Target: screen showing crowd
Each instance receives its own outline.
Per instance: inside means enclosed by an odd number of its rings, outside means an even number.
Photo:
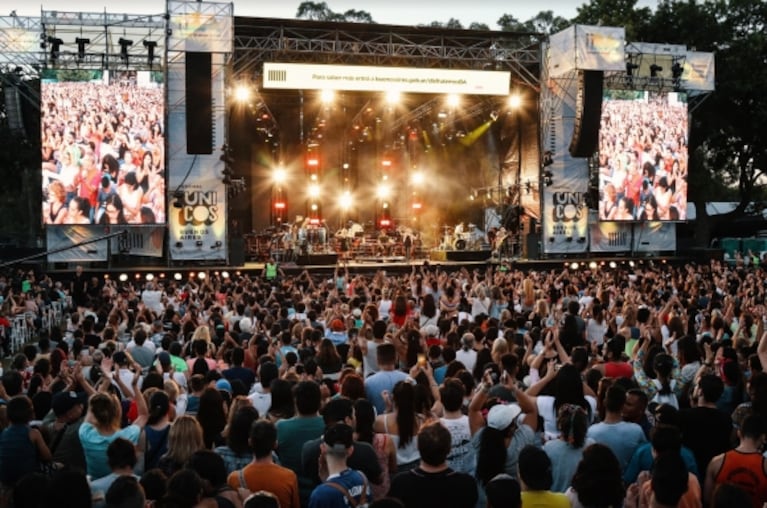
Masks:
[[[137,71],[115,72],[84,70],[61,70],[43,75],[41,86],[41,130],[43,201],[42,215],[44,224],[161,224],[165,222],[166,198],[165,184],[164,97],[161,73]]]
[[[602,105],[599,148],[599,219],[607,221],[686,221],[688,166],[688,110],[685,93],[662,93],[647,91],[605,90]]]

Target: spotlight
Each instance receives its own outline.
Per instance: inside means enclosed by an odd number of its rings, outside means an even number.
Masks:
[[[212,246],[211,244],[211,249],[217,249],[221,248],[222,244],[222,242],[220,241],[216,241]]]
[[[175,272],[173,276],[174,280],[178,281],[182,280],[183,277],[181,273],[179,272]]]
[[[145,277],[146,280],[149,281],[153,281],[155,277],[154,274],[150,273],[147,273]]]
[[[230,277],[230,275],[228,271],[222,271],[221,273],[221,277],[225,279],[231,278]]]
[[[611,269],[615,269],[617,267],[617,263],[615,261],[611,261],[609,262],[609,266]]]
[[[77,56],[78,62],[82,62],[85,57],[85,46],[90,43],[90,39],[86,38],[82,38],[78,37],[75,41],[78,47]]]
[[[671,68],[672,76],[672,78],[676,80],[680,79],[683,73],[684,69],[682,65],[677,61],[678,62],[674,62]]]
[[[126,273],[122,273],[118,276],[118,280],[121,282],[125,282],[128,280],[128,276]]]
[[[652,64],[651,66],[650,64],[650,77],[653,78],[657,78],[658,76],[657,77],[658,72],[662,72],[663,71],[663,67],[656,64]]]
[[[179,249],[183,248],[183,243],[181,241],[177,241],[175,244],[175,246],[178,250]]]
[[[555,241],[555,237],[552,236],[548,238],[549,243],[554,243]]]
[[[630,260],[629,263],[629,267],[634,268],[635,266],[635,262],[632,260]]]
[[[579,263],[577,262],[572,262],[570,265],[570,269],[575,270],[577,270],[579,267]]]
[[[547,170],[543,172],[544,179],[544,183],[547,188],[553,184],[553,174],[551,171]]]
[[[153,61],[155,57],[155,49],[157,46],[157,41],[144,40],[143,45],[147,50],[147,62],[150,67],[153,65]]]
[[[629,61],[629,62],[626,63],[626,72],[627,76],[632,77],[633,75],[634,70],[638,69],[639,65]]]
[[[197,240],[195,243],[196,246],[198,247],[202,247],[203,245],[203,241],[201,240]]]
[[[569,236],[564,239],[568,242],[572,242],[573,241],[573,237],[571,236]]]
[[[204,280],[206,277],[206,276],[205,272],[199,272],[197,275],[200,280]]]
[[[597,262],[595,261],[591,261],[588,266],[591,270],[595,270],[598,266]]]
[[[120,46],[120,56],[122,61],[127,65],[129,57],[128,52],[128,48],[133,45],[133,41],[123,38],[118,39],[118,43]]]
[[[584,236],[577,239],[577,243],[585,243],[586,241],[586,237]]]

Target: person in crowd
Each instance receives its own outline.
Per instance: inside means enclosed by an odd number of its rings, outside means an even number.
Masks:
[[[610,448],[618,459],[622,469],[625,469],[638,447],[647,442],[645,435],[641,427],[634,423],[623,421],[622,413],[626,400],[626,391],[622,386],[615,384],[609,387],[605,395],[605,404],[606,412],[604,420],[589,427],[586,436],[598,443],[604,444]]]
[[[103,477],[90,482],[90,487],[92,494],[93,508],[102,508],[107,505],[106,496],[107,492],[117,479],[123,476],[130,476],[136,480],[140,479],[134,473],[134,469],[137,463],[137,458],[135,445],[126,439],[118,438],[111,443],[107,449],[107,458],[111,473]]]
[[[742,488],[748,493],[753,508],[762,507],[767,500],[767,460],[762,454],[766,436],[764,423],[759,416],[752,415],[746,418],[738,432],[739,443],[736,448],[712,458],[706,470],[703,499],[707,502],[711,502],[714,497],[714,491],[718,485],[732,483]]]
[[[398,474],[392,480],[389,496],[401,500],[406,508],[435,508],[449,506],[460,508],[469,508],[474,507],[478,499],[476,483],[470,475],[454,471],[448,466],[447,459],[452,447],[450,432],[437,421],[425,426],[419,433],[417,437],[420,460],[418,467]]]
[[[521,490],[522,506],[544,506],[554,508],[566,508],[570,506],[568,498],[562,493],[550,491],[553,483],[552,466],[551,461],[546,453],[538,447],[531,445],[527,445],[519,453],[518,474]]]
[[[279,508],[300,508],[299,488],[297,477],[295,472],[274,462],[274,453],[277,447],[278,433],[275,424],[263,418],[253,423],[251,427],[249,440],[253,454],[253,461],[244,468],[233,472],[228,476],[227,484],[234,489],[245,489],[250,492],[269,491],[279,500]]]
[[[303,500],[307,500],[314,486],[313,479],[305,475],[301,463],[301,455],[304,444],[323,435],[325,425],[323,419],[319,414],[322,400],[320,386],[312,381],[301,381],[294,388],[295,398],[296,416],[280,420],[276,423],[277,433],[277,452],[281,465],[293,471],[298,477],[300,491]]]
[[[368,499],[372,497],[369,481],[363,473],[347,466],[348,457],[353,453],[353,428],[345,423],[336,423],[325,430],[322,439],[320,460],[324,462],[324,466],[328,471],[324,481],[312,490],[308,504],[309,508],[344,508],[348,506],[366,505]]]

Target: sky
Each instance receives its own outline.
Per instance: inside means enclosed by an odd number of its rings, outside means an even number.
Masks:
[[[549,0],[541,4],[528,0],[375,0],[371,1],[349,0],[313,0],[324,1],[333,12],[342,13],[349,9],[366,10],[377,23],[401,25],[424,25],[435,21],[446,22],[453,17],[467,27],[473,22],[486,23],[490,29],[498,29],[497,20],[504,14],[510,14],[523,22],[533,17],[543,9],[552,10],[554,14],[569,19],[577,15],[577,7],[587,2],[578,0]],[[40,4],[18,0],[6,0],[0,8],[0,15],[8,15],[14,9],[19,16],[38,16],[41,9],[82,12],[103,12],[107,6],[108,13],[152,14],[165,12],[165,0],[134,0],[116,3],[103,0],[48,0]],[[260,17],[293,18],[302,0],[236,0],[234,4],[235,15]],[[655,8],[658,0],[638,0],[637,5]]]

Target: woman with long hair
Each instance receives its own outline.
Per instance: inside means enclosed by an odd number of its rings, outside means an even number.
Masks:
[[[295,413],[295,403],[292,388],[292,384],[286,380],[282,379],[274,379],[270,385],[271,399],[271,405],[267,414],[265,417],[275,424],[279,420],[292,418]]]
[[[587,412],[589,422],[593,422],[597,407],[597,400],[594,393],[583,381],[577,368],[571,364],[565,364],[557,369],[550,363],[547,368],[545,376],[526,391],[536,405],[538,411],[544,422],[544,434],[546,439],[554,439],[559,437],[561,433],[557,425],[557,417],[560,407],[566,404],[572,404],[582,408]],[[541,394],[544,389],[552,395]]]
[[[435,301],[434,295],[432,293],[428,293],[423,296],[421,306],[419,320],[419,328],[423,329],[425,327],[431,325],[438,326],[440,314]]]
[[[332,341],[328,338],[323,338],[319,346],[315,359],[317,366],[321,368],[323,373],[326,378],[334,379],[338,379],[340,373],[343,366],[343,363],[341,357]]]
[[[244,405],[237,408],[233,405],[234,411],[230,411],[229,422],[227,426],[226,439],[226,445],[215,447],[214,451],[222,457],[224,461],[227,474],[243,468],[253,460],[252,448],[249,443],[249,436],[250,428],[254,422],[259,418],[258,412],[252,405]],[[242,397],[247,401],[250,401],[246,397]]]
[[[412,312],[406,298],[403,294],[397,294],[393,302],[392,307],[389,313],[389,322],[394,324],[399,328],[403,327],[410,316]]]
[[[572,478],[583,455],[584,447],[594,442],[592,441],[587,442],[586,435],[588,427],[588,418],[584,409],[580,406],[569,404],[565,404],[559,407],[557,421],[557,426],[560,432],[559,438],[545,442],[543,449],[551,460],[553,468],[553,483],[550,490],[557,492],[565,492],[570,485]]]
[[[458,316],[458,310],[460,302],[460,297],[452,283],[448,283],[444,289],[443,293],[440,297],[439,302],[439,308],[442,319],[449,320]]]
[[[199,408],[196,417],[202,428],[205,447],[210,449],[224,444],[222,433],[226,425],[226,404],[220,392],[214,388],[209,387],[204,390],[200,397]]]
[[[148,405],[149,413],[145,429],[146,441],[146,450],[144,456],[144,472],[156,467],[160,459],[168,451],[168,437],[171,425],[170,418],[171,405],[169,396],[166,392],[153,388],[154,392],[149,396]]]
[[[168,437],[168,450],[160,459],[157,466],[169,477],[181,469],[182,469],[194,452],[205,448],[203,437],[203,431],[198,421],[193,416],[185,415],[177,418],[171,426]]]
[[[381,467],[383,480],[381,484],[371,484],[373,499],[378,499],[385,496],[389,490],[391,476],[397,469],[397,454],[394,442],[387,433],[374,432],[375,414],[374,406],[365,398],[355,401],[354,412],[356,421],[355,432],[355,440],[368,443],[373,447]]]
[[[398,472],[409,470],[417,466],[420,459],[420,454],[418,450],[416,436],[420,427],[423,423],[423,418],[418,415],[415,404],[415,390],[414,385],[406,381],[400,381],[393,388],[392,394],[393,412],[385,413],[377,416],[374,425],[374,431],[388,434],[395,444],[397,459],[397,468]]]
[[[482,381],[471,400],[468,411],[469,425],[476,456],[476,477],[478,482],[480,497],[479,506],[483,504],[485,487],[496,476],[503,473],[516,476],[519,453],[526,446],[540,442],[536,435],[538,412],[532,399],[519,389],[516,379],[504,374],[498,379],[502,385],[512,392],[518,403],[505,405],[496,398],[487,399],[490,389],[497,384],[491,374],[493,369],[487,369],[482,377]]]

